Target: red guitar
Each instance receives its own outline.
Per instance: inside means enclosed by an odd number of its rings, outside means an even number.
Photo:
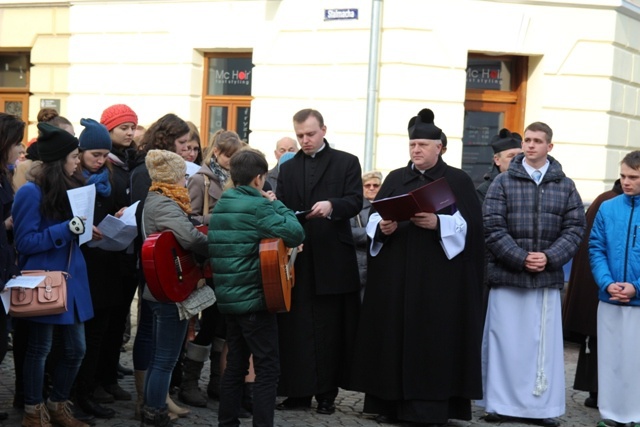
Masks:
[[[185,300],[192,292],[201,278],[211,278],[211,268],[208,260],[203,266],[197,263],[193,254],[182,248],[171,231],[167,230],[162,232],[149,235],[143,244],[141,253],[142,267],[147,285],[154,298],[161,302],[180,302]],[[198,226],[199,232],[207,233],[207,226]]]
[[[294,285],[294,264],[297,253],[297,248],[290,249],[286,248],[282,239],[276,238],[262,239],[259,246],[259,252],[261,267],[263,287],[268,311],[272,313],[285,312],[290,311],[291,303],[291,290]]]

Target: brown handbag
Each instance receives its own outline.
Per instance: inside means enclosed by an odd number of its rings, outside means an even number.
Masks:
[[[18,287],[11,288],[11,294],[9,315],[13,317],[34,317],[52,315],[63,313],[67,311],[67,277],[69,273],[62,271],[28,270],[23,270],[20,275],[27,276],[44,276],[44,278],[34,289]],[[71,256],[71,252],[73,248],[73,243],[70,249],[68,267],[70,266]]]

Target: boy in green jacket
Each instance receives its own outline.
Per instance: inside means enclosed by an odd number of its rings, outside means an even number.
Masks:
[[[240,426],[239,414],[243,392],[244,379],[249,367],[249,356],[253,355],[256,378],[253,388],[253,426],[273,426],[274,413],[279,370],[278,332],[276,315],[268,312],[263,291],[259,248],[260,240],[267,238],[282,238],[287,247],[296,247],[304,241],[304,231],[294,213],[277,200],[272,192],[266,193],[262,191],[268,169],[267,161],[261,152],[251,149],[245,149],[234,154],[230,161],[230,175],[235,187],[224,192],[214,209],[210,221],[208,235],[214,285],[220,312],[226,316],[228,353],[226,369],[222,380],[218,415],[219,427]]]

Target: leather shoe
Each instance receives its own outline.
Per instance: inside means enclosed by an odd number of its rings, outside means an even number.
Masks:
[[[115,399],[113,395],[109,393],[101,386],[97,386],[93,392],[92,399],[94,402],[101,403],[114,403]]]
[[[316,412],[320,414],[330,415],[334,413],[336,408],[334,402],[330,400],[321,400],[320,402],[319,400],[317,407]]]
[[[491,423],[500,422],[504,420],[504,418],[502,415],[492,412],[491,413],[487,413],[484,417],[484,420]]]
[[[398,423],[398,419],[395,416],[383,414],[379,414],[373,419],[380,424],[394,424]]]
[[[112,408],[108,408],[103,406],[92,400],[88,397],[78,397],[76,400],[78,407],[82,409],[85,413],[90,414],[98,418],[107,419],[113,418],[116,413]]]
[[[124,366],[119,363],[117,369],[118,372],[124,375],[133,375],[133,370],[130,368]]]
[[[310,408],[311,402],[311,398],[299,398],[289,397],[277,405],[276,404],[276,409],[281,410],[304,409]]]
[[[96,420],[94,416],[83,411],[82,408],[72,405],[71,407],[71,411],[74,418],[81,422],[90,426],[95,426],[96,422]]]
[[[131,394],[123,389],[117,383],[104,386],[104,390],[113,396],[115,400],[122,401],[128,401],[132,400]]]
[[[557,419],[553,418],[545,418],[543,419],[536,419],[532,420],[534,424],[541,426],[548,427],[556,427],[560,426],[560,422]]]

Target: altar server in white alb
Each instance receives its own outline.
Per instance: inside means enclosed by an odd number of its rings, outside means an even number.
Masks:
[[[597,213],[589,240],[589,256],[593,275],[599,290],[599,302],[597,316],[598,356],[598,407],[603,420],[597,426],[640,424],[640,340],[638,334],[640,327],[640,232],[640,158],[640,151],[633,151],[625,156],[621,163],[620,179],[623,194],[603,203]]]
[[[560,291],[564,284],[563,265],[573,258],[581,242],[585,226],[584,208],[574,182],[565,175],[559,162],[547,154],[553,149],[551,127],[541,122],[534,122],[526,128],[522,145],[523,152],[514,158],[507,172],[498,175],[488,190],[483,206],[483,216],[486,244],[489,251],[488,282],[490,289],[482,347],[484,401],[480,402],[486,409],[485,421],[498,422],[507,417],[529,418],[534,425],[555,426],[560,424],[556,418],[565,413],[565,390]]]

